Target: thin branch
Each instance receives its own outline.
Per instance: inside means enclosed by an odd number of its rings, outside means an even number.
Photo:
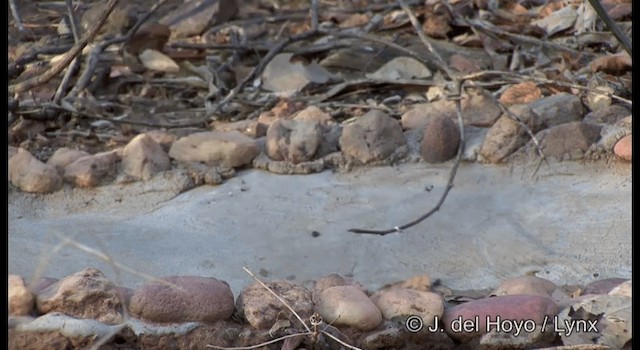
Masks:
[[[14,18],[14,22],[19,31],[23,33],[27,31],[26,30],[22,21],[19,9],[17,5],[17,0],[9,0],[9,4],[11,13],[13,18]]]
[[[608,29],[611,31],[618,41],[623,47],[628,54],[632,57],[632,42],[612,19],[608,14],[602,5],[599,0],[589,0],[589,2],[596,12],[599,18],[603,20]]]
[[[451,189],[460,163],[461,162],[465,146],[463,115],[460,101],[462,94],[462,86],[464,82],[445,64],[441,57],[435,50],[417,22],[417,20],[409,7],[400,0],[395,0],[400,4],[411,20],[414,27],[423,42],[435,57],[442,69],[453,81],[455,90],[454,94],[458,124],[460,135],[460,140],[456,160],[451,170],[447,184],[444,191],[435,207],[430,210],[418,218],[408,223],[385,230],[374,230],[353,228],[348,231],[359,234],[369,234],[384,235],[404,230],[420,223],[438,211],[443,204]]]
[[[66,71],[64,76],[56,92],[52,101],[55,104],[59,104],[64,94],[67,89],[72,76],[72,75],[76,73],[80,63],[79,57],[75,57]],[[77,44],[80,40],[80,34],[79,30],[78,23],[73,6],[72,0],[65,0],[66,7],[69,14],[69,21],[75,44]]]
[[[168,0],[159,0],[145,15],[141,17],[129,31],[125,34],[111,39],[105,40],[98,44],[91,52],[87,60],[85,69],[79,78],[74,87],[66,97],[75,97],[88,86],[95,70],[99,59],[99,55],[110,46],[116,44],[128,41],[151,16],[156,10],[164,4]]]
[[[70,64],[73,59],[77,57],[88,43],[92,41],[111,13],[118,3],[118,0],[109,0],[105,11],[100,14],[95,23],[86,36],[72,47],[70,51],[66,53],[58,63],[41,75],[13,85],[10,85],[8,89],[10,94],[17,94],[31,89],[46,83],[56,76]]]
[[[315,32],[318,28],[318,24],[319,20],[318,19],[319,15],[318,10],[319,5],[318,4],[318,0],[311,0],[310,17],[311,15],[311,30]]]

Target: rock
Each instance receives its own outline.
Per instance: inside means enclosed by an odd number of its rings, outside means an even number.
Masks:
[[[167,26],[159,23],[149,22],[145,22],[135,33],[123,46],[123,49],[135,57],[148,49],[162,52],[165,45],[169,39],[171,32],[170,28]]]
[[[620,278],[610,278],[608,279],[604,279],[592,282],[587,285],[582,292],[582,295],[595,294],[607,294],[616,287],[623,283],[628,281],[628,279]]]
[[[482,90],[476,90],[469,93],[464,93],[461,103],[464,124],[479,127],[489,127],[494,124],[501,114],[501,110],[495,100],[488,91]],[[440,100],[429,103],[419,104],[414,105],[412,109],[403,114],[401,118],[402,125],[404,129],[421,129],[425,127],[429,121],[436,117],[442,117],[452,119],[457,124],[457,115],[454,101],[446,100]]]
[[[271,293],[261,285],[256,282],[244,289],[236,301],[236,307],[238,311],[249,323],[253,327],[257,329],[269,329],[274,325],[276,321],[285,318],[293,325],[302,327],[297,319],[286,306]],[[281,280],[280,281],[266,282],[264,283],[283,299],[303,320],[307,320],[313,313],[313,304],[310,292],[303,287],[287,281]]]
[[[319,159],[307,162],[303,162],[296,164],[286,161],[275,161],[270,159],[266,154],[262,153],[253,160],[253,168],[265,170],[277,174],[287,175],[302,174],[308,174],[322,172],[325,168],[325,163],[323,159]]]
[[[500,96],[500,102],[504,105],[508,106],[520,104],[528,104],[536,101],[540,99],[542,95],[540,89],[535,82],[526,81],[520,83],[509,86]]]
[[[487,319],[491,322],[508,320],[533,324],[541,324],[546,316],[553,317],[557,311],[557,305],[549,298],[533,295],[505,295],[475,300],[451,307],[446,309],[442,319],[445,332],[451,337],[459,341],[466,342],[475,337],[483,334],[495,327],[487,327]]]
[[[560,157],[566,154],[573,154],[574,151],[578,150],[582,152],[586,152],[592,144],[598,140],[600,136],[601,126],[579,122],[571,122],[558,125],[542,131],[535,135],[545,156],[550,157]],[[529,147],[533,152],[537,152],[532,140]]]
[[[34,296],[25,283],[22,277],[18,275],[9,274],[8,279],[8,300],[9,316],[26,316],[31,315],[34,309]]]
[[[617,142],[614,147],[614,152],[616,156],[624,160],[628,161],[632,161],[632,135],[626,135]]]
[[[37,310],[41,313],[60,312],[78,318],[90,318],[108,324],[116,324],[122,322],[123,318],[120,312],[122,304],[115,284],[107,279],[101,271],[92,268],[87,269],[61,279],[55,283],[43,289],[37,294],[36,301]]]
[[[269,127],[266,134],[266,145],[265,150],[267,155],[272,159],[278,161],[288,161],[296,164],[312,160],[322,140],[322,133],[319,123],[314,121],[284,120],[280,119],[273,122]]]
[[[56,191],[62,187],[62,179],[54,166],[43,163],[34,157],[26,150],[20,148],[15,151],[8,153],[15,153],[9,160],[8,166],[9,180],[12,185],[25,192],[38,193],[50,193]]]
[[[256,120],[239,120],[241,121],[229,122],[222,122],[218,121],[214,122],[213,126],[214,130],[223,132],[232,131],[237,131],[242,133],[245,135],[255,139],[266,135],[267,127]]]
[[[515,151],[526,143],[528,135],[525,129],[515,121],[507,116],[502,116],[497,121],[489,130],[486,135],[480,150],[479,154],[491,163],[499,163]],[[526,105],[516,105],[511,109],[525,109]]]
[[[398,121],[377,110],[372,110],[354,121],[343,126],[343,131],[339,141],[343,154],[354,158],[362,164],[366,164],[374,161],[383,160],[390,156],[400,147],[406,145],[406,141],[402,132],[402,129]]]
[[[417,316],[421,318],[424,326],[431,327],[436,323],[437,318],[441,318],[445,307],[441,296],[434,293],[404,288],[406,289],[392,289],[385,292],[379,292],[374,294],[371,298],[379,309],[385,319],[390,319],[400,316]]]
[[[238,6],[236,0],[190,0],[183,3],[177,8],[161,19],[160,23],[169,26],[173,37],[178,38],[188,37],[194,35],[200,35],[204,30],[210,26],[223,23],[235,16],[238,10]]]
[[[131,298],[129,309],[132,314],[141,318],[155,322],[214,322],[229,319],[234,311],[234,302],[233,295],[227,283],[214,278],[193,276],[169,276],[145,284],[136,290]]]
[[[322,126],[323,132],[322,136],[322,140],[318,149],[316,153],[316,157],[320,158],[335,152],[339,152],[340,149],[339,140],[342,133],[342,127],[337,124],[327,126]]]
[[[424,135],[421,146],[421,154],[424,160],[429,163],[438,163],[446,161],[452,158],[456,155],[460,142],[460,132],[458,127],[452,119],[440,116],[432,117],[427,124],[424,131]]]
[[[432,118],[437,117],[443,117],[452,119],[456,118],[455,105],[454,101],[444,100],[439,100],[429,103],[423,103],[414,105],[411,109],[403,114],[401,118],[401,122],[403,129],[423,129]]]
[[[464,161],[471,162],[475,162],[477,159],[481,149],[483,143],[490,128],[481,128],[470,126],[465,126],[464,130],[465,136],[465,148],[463,152],[462,159]]]
[[[256,141],[236,131],[226,132],[212,131],[195,133],[184,137],[174,142],[170,149],[169,156],[179,161],[186,162],[201,162],[211,165],[217,165],[227,167],[238,167],[248,164],[261,152]]]
[[[615,124],[627,116],[632,112],[626,107],[622,105],[610,105],[610,106],[603,108],[599,110],[590,112],[584,117],[583,122],[591,124],[595,124],[599,125],[604,124],[613,125]]]
[[[313,301],[317,302],[320,295],[324,290],[332,287],[339,286],[355,286],[361,288],[364,292],[364,287],[360,284],[348,278],[345,278],[337,274],[332,274],[330,275],[324,276],[315,281],[314,288],[312,293]]]
[[[47,164],[54,166],[60,174],[64,174],[64,168],[78,159],[82,157],[90,155],[90,154],[84,151],[72,149],[66,147],[62,147],[54,152],[52,156],[47,160]]]
[[[388,328],[383,330],[373,332],[369,334],[363,339],[361,344],[363,349],[378,349],[401,348],[404,343],[404,339],[405,335],[401,329],[395,328]]]
[[[531,276],[527,275],[518,277],[510,278],[502,282],[494,291],[490,293],[490,296],[515,295],[523,294],[528,295],[536,295],[551,298],[559,305],[571,302],[571,297],[555,284],[548,280],[535,276]]]
[[[614,149],[616,144],[624,137],[632,134],[632,127],[624,125],[620,125],[620,123],[613,125],[604,125],[601,130],[600,135],[600,141],[596,144],[607,152],[614,153]]]
[[[47,277],[40,277],[39,279],[35,281],[31,281],[29,285],[29,289],[36,295],[49,286],[57,282],[59,280],[58,279]]]
[[[69,182],[79,187],[93,187],[104,184],[111,181],[115,178],[117,171],[117,162],[119,159],[117,151],[108,151],[82,157],[65,167],[64,174],[64,179]]]
[[[584,115],[584,110],[580,98],[574,95],[566,93],[559,93],[539,100],[530,104],[531,113],[535,116],[535,124],[529,126],[534,133],[543,129],[558,125],[581,120]]]
[[[216,166],[209,166],[205,164],[196,162],[183,162],[178,165],[178,168],[183,169],[188,176],[192,179],[195,186],[199,186],[204,184],[209,185],[219,185],[226,179],[233,177],[236,171],[232,168],[228,168]]]
[[[315,106],[308,106],[308,107],[298,112],[293,116],[293,120],[303,121],[316,122],[322,125],[331,125],[335,123],[330,115],[324,112],[319,108]]]
[[[325,322],[338,326],[340,325],[352,327],[365,331],[375,329],[382,321],[382,315],[379,309],[373,302],[359,287],[353,286],[335,286],[323,290],[319,295],[316,304],[316,310],[323,318]]]
[[[154,130],[144,133],[153,139],[154,141],[160,145],[165,152],[168,152],[171,146],[176,139],[176,136],[167,132],[163,130]]]
[[[526,330],[524,326],[519,330],[515,327],[508,331],[504,328],[498,331],[497,327],[493,327],[494,329],[480,338],[480,349],[487,350],[518,349],[540,349],[550,347],[554,344],[555,339],[557,335],[552,325],[547,325],[543,331],[542,325],[532,325],[528,322]]]
[[[154,141],[151,137],[144,134],[140,134],[130,141],[125,147],[123,151],[122,163],[122,170],[127,174],[137,179],[148,180],[152,178],[156,173],[167,170],[171,168],[171,161],[160,145]]]

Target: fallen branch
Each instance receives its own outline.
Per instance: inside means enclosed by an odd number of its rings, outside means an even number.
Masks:
[[[46,83],[63,71],[82,51],[87,44],[92,41],[106,21],[109,16],[116,6],[119,0],[109,0],[105,11],[100,14],[92,28],[89,31],[85,37],[74,45],[69,52],[64,55],[58,63],[41,75],[13,85],[10,85],[8,89],[9,94],[17,94],[31,89]]]

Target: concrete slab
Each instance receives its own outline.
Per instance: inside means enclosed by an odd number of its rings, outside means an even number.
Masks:
[[[143,192],[124,186],[109,186],[91,190],[68,189],[50,196],[36,196],[9,190],[9,273],[19,274],[29,280],[36,274],[59,278],[87,267],[97,267],[113,280],[133,289],[144,282],[143,278],[114,267],[75,247],[59,247],[60,236],[71,237],[89,247],[106,253],[118,263],[150,276],[183,275],[213,276],[227,281],[236,295],[253,280],[241,269],[246,266],[266,280],[287,279],[302,282],[332,273],[351,276],[371,289],[421,273],[429,274],[454,290],[494,288],[502,279],[531,272],[560,284],[585,284],[598,278],[615,277],[631,278],[631,166],[623,163],[588,163],[564,162],[545,166],[530,180],[532,165],[488,166],[477,164],[461,164],[454,186],[440,211],[419,225],[404,232],[385,236],[357,235],[346,231],[351,227],[390,228],[414,219],[437,203],[446,183],[451,165],[406,164],[398,167],[363,168],[349,173],[326,172],[310,175],[284,176],[253,170],[244,171],[218,187],[203,186],[179,195],[150,185]]]

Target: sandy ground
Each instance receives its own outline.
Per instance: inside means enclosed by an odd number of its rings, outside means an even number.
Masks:
[[[51,195],[36,196],[9,189],[9,273],[20,274],[28,280],[39,274],[59,278],[87,267],[97,267],[113,280],[133,289],[144,282],[144,278],[118,268],[74,247],[60,245],[62,237],[69,237],[111,257],[117,263],[149,276],[186,275],[212,276],[227,281],[235,294],[253,280],[241,269],[245,265],[265,280],[282,279],[303,282],[333,273],[351,276],[370,289],[425,272],[455,290],[494,288],[502,279],[531,272],[560,284],[585,284],[596,279],[611,277],[631,278],[631,165],[613,161],[587,164],[572,162],[543,165],[534,178],[530,178],[533,165],[486,166],[478,164],[461,164],[454,187],[440,211],[423,223],[401,233],[382,236],[359,235],[347,232],[351,227],[388,228],[413,220],[437,202],[445,186],[451,165],[405,164],[398,167],[363,168],[347,173],[324,172],[312,175],[284,176],[256,170],[245,170],[219,187],[202,186],[178,195],[181,184],[160,178],[147,184],[113,185],[90,190],[66,189]]]

